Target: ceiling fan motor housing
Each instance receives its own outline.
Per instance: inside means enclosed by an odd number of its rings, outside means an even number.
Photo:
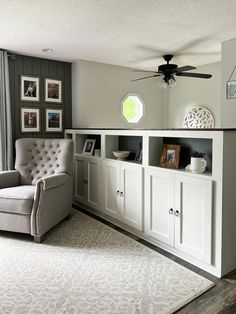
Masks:
[[[163,64],[162,66],[161,64],[158,68],[158,72],[167,73],[169,73],[167,72],[171,73],[179,67],[175,64]]]

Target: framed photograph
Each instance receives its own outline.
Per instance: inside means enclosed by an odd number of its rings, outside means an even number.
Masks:
[[[97,139],[86,139],[86,141],[85,141],[83,149],[82,154],[87,155],[92,155],[93,153],[94,148],[96,140]]]
[[[63,115],[62,109],[46,109],[46,132],[61,132],[63,131],[62,122],[62,113]]]
[[[226,98],[229,99],[235,99],[236,97],[236,81],[227,81],[226,84]]]
[[[21,98],[20,96],[21,101],[30,101],[32,102],[39,101],[39,77],[33,77],[29,76],[21,75],[21,94],[20,92]]]
[[[62,103],[62,81],[60,80],[45,78],[45,100],[46,102],[57,103]]]
[[[142,142],[140,142],[135,154],[135,161],[140,162],[142,162]]]
[[[178,169],[179,165],[180,147],[180,145],[178,145],[164,144],[162,150],[160,161],[160,165],[161,167]]]
[[[21,132],[40,132],[40,109],[38,108],[28,108],[22,107],[21,110]]]

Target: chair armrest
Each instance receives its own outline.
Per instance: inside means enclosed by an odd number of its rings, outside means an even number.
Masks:
[[[43,190],[46,190],[57,187],[64,184],[68,179],[68,177],[69,175],[65,173],[60,173],[62,174],[59,174],[48,176],[42,178],[37,181],[37,185],[40,184],[44,185],[43,186]]]
[[[20,173],[16,170],[11,170],[9,171],[1,171],[0,174],[0,188],[6,188],[10,187],[17,186],[19,185],[20,177]]]

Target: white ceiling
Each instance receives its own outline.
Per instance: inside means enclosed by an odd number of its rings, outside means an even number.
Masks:
[[[194,65],[206,64],[220,60],[221,42],[229,39],[236,38],[236,0],[102,0],[0,0],[0,47],[14,52],[47,58],[69,61],[81,59],[135,68],[151,70],[157,69],[158,64],[163,63],[161,57],[164,53],[173,53],[176,57],[173,61],[179,65],[189,64]],[[50,54],[41,52],[42,48],[53,48],[54,52]]]

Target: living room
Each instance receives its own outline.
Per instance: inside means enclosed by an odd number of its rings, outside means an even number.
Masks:
[[[115,1],[111,0],[45,1],[34,3],[27,1],[8,1],[2,0],[0,14],[1,69],[0,86],[1,165],[0,182],[0,275],[3,292],[0,298],[0,313],[126,313],[216,313],[236,311],[236,254],[234,249],[235,233],[234,152],[236,116],[234,87],[235,77],[236,24],[235,19],[236,4],[233,0],[223,3],[219,0],[199,1],[190,0],[152,1]],[[200,170],[192,169],[196,151],[200,152],[206,165]],[[125,159],[113,155],[128,150],[129,156]],[[139,116],[135,122],[129,120],[130,110]],[[137,101],[131,109],[125,107],[129,99]],[[14,186],[13,182],[20,182],[20,190],[9,192]],[[62,139],[74,144],[74,152],[64,143]],[[74,181],[72,212],[71,206],[72,176]],[[32,200],[29,206],[27,196],[22,196],[26,191]],[[169,213],[159,212],[160,204]],[[11,177],[8,182],[4,173],[9,172]],[[68,181],[65,191],[62,186]],[[42,207],[47,208],[44,216]],[[23,212],[17,216],[20,207]]]

